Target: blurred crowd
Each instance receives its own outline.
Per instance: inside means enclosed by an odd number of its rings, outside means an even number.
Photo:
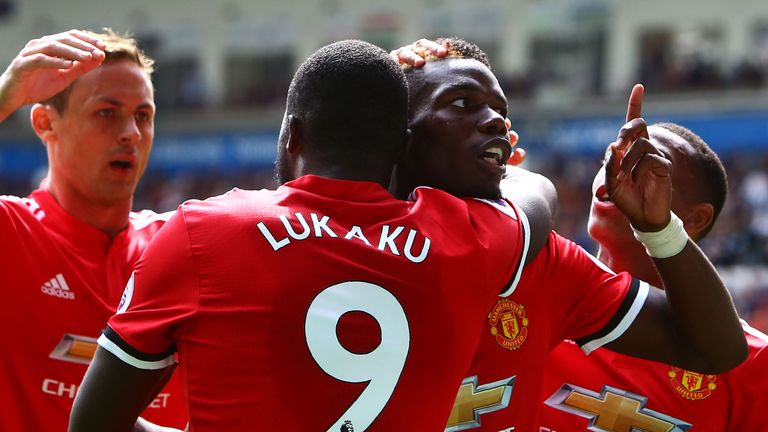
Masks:
[[[746,59],[728,68],[716,60],[696,54],[673,60],[667,54],[650,52],[643,56],[636,72],[634,81],[644,83],[649,94],[686,93],[725,90],[748,90],[765,89],[768,84],[768,65],[764,59]],[[565,87],[578,89],[582,96],[589,97],[600,96],[607,90],[600,81],[577,84],[570,82],[571,76],[563,76],[562,71],[535,64],[528,70],[515,73],[495,72],[508,99],[516,101],[526,101],[540,99],[553,89]],[[263,74],[260,70],[264,68],[277,68],[276,72],[269,75],[268,79],[250,80],[238,86],[231,85],[226,96],[226,105],[234,107],[259,107],[282,106],[291,73],[292,63],[287,59],[281,59],[276,65],[270,62],[252,65],[250,70]],[[175,68],[171,71],[158,71],[158,81],[168,83],[159,87],[158,99],[164,109],[187,110],[204,110],[213,108],[199,72],[199,65],[192,64],[185,68]]]
[[[734,298],[742,315],[761,330],[768,331],[768,154],[734,154],[722,158],[728,172],[729,195],[719,220],[710,234],[700,245],[717,266],[734,294]],[[272,169],[268,167],[261,170],[223,173],[219,172],[203,172],[168,174],[148,173],[141,182],[134,201],[134,209],[150,209],[160,212],[172,210],[185,199],[202,198],[223,193],[235,186],[245,189],[256,189],[275,186]],[[595,245],[587,235],[586,228],[590,205],[592,181],[602,162],[598,157],[576,159],[555,154],[544,156],[532,156],[531,168],[549,177],[558,189],[560,206],[556,226],[558,232],[575,241],[591,252],[596,252]],[[0,177],[0,189],[3,193],[23,196],[32,190],[38,180],[28,181],[11,180]]]

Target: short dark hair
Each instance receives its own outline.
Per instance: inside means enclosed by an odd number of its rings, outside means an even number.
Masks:
[[[666,122],[651,125],[665,129],[679,136],[689,143],[694,150],[691,167],[695,172],[695,177],[702,182],[695,184],[690,192],[697,202],[705,202],[711,204],[714,209],[712,223],[699,234],[701,239],[708,234],[722,210],[727,196],[728,185],[726,171],[721,161],[717,155],[702,138],[690,130],[680,125]]]
[[[104,64],[120,61],[128,61],[137,64],[150,78],[154,70],[154,60],[147,55],[144,51],[140,49],[138,41],[129,33],[120,33],[116,32],[110,28],[104,28],[103,33],[99,33],[90,31],[84,31],[84,33],[102,40],[106,44]],[[52,107],[62,115],[65,111],[70,93],[77,79],[64,89],[41,103]]]
[[[487,67],[492,70],[490,62],[486,53],[475,44],[460,38],[454,37],[447,37],[445,38],[438,38],[436,42],[444,46],[448,51],[447,57],[453,57],[471,59],[476,60],[483,64]]]
[[[403,72],[397,63],[381,48],[361,40],[345,40],[325,46],[314,53],[298,68],[289,87],[287,99],[287,112],[298,118],[308,136],[315,145],[312,152],[324,160],[358,165],[382,159],[394,161],[399,155],[395,149],[404,142],[407,133],[408,111],[408,85]]]
[[[428,51],[416,47],[415,51],[424,58],[426,62],[437,61],[449,58],[459,58],[472,59],[478,61],[487,67],[492,70],[490,62],[486,53],[475,44],[466,40],[456,37],[442,37],[435,40],[436,43],[445,47],[447,51],[447,55],[442,58],[434,56]],[[403,66],[406,71],[410,71],[416,69],[405,63]]]

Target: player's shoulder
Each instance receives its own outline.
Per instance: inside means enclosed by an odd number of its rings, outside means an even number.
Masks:
[[[765,383],[768,379],[768,335],[752,327],[746,321],[741,320],[742,327],[748,344],[748,355],[745,361],[735,368],[722,375],[726,378],[736,380],[747,380],[753,383],[757,380]]]
[[[742,327],[749,347],[749,356],[751,357],[761,352],[766,361],[768,361],[768,348],[768,335],[750,326],[748,322],[741,320]]]
[[[153,228],[159,228],[175,214],[175,211],[171,211],[158,213],[151,210],[145,209],[137,212],[131,212],[129,216],[129,222],[135,230],[140,231]]]
[[[544,268],[554,265],[560,266],[567,265],[570,269],[579,268],[585,271],[592,270],[610,274],[616,273],[604,263],[577,243],[563,236],[552,230],[549,234],[548,240],[534,259],[527,267],[540,267]]]
[[[551,356],[575,356],[579,358],[586,358],[586,355],[581,349],[576,342],[570,339],[566,339],[561,341],[554,347],[550,353]],[[593,354],[603,350],[598,349],[593,352]]]
[[[196,199],[187,200],[179,206],[178,211],[182,213],[185,220],[194,221],[201,219],[211,220],[222,219],[235,220],[253,216],[262,212],[269,213],[276,202],[275,197],[275,191],[265,189],[259,190],[248,190],[233,188],[228,192],[202,200]]]
[[[495,199],[471,198],[459,198],[439,189],[423,186],[415,188],[409,197],[409,201],[417,203],[426,204],[436,212],[454,211],[453,217],[458,217],[461,213],[465,213],[470,216],[486,218],[492,215],[499,218],[507,218],[519,221],[525,217],[524,213],[519,207],[508,200],[503,198]]]
[[[30,197],[22,197],[10,195],[0,195],[0,206],[15,206],[20,207],[24,206],[28,207],[35,206],[39,206],[34,198]]]
[[[554,255],[592,255],[572,240],[567,238],[552,230],[547,243],[548,250]]]
[[[41,210],[41,206],[39,202],[32,197],[21,197],[9,195],[0,195],[0,207],[3,211],[3,213],[24,214],[31,214],[33,215],[37,213]]]

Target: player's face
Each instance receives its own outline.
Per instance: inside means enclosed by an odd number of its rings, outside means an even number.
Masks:
[[[412,131],[412,144],[404,162],[406,170],[418,184],[439,188],[457,196],[495,198],[500,196],[499,183],[504,174],[511,149],[504,121],[507,114],[507,102],[496,78],[489,69],[478,61],[467,59],[446,59],[427,63],[421,71],[413,72],[423,74],[423,88],[412,92],[412,118],[409,126]]]
[[[672,201],[672,211],[682,217],[693,203],[690,199],[690,187],[696,185],[696,179],[690,166],[694,151],[691,145],[681,137],[664,128],[654,127],[649,127],[648,130],[651,143],[673,162],[672,182],[673,186]],[[612,244],[619,244],[628,242],[636,242],[628,220],[613,204],[608,197],[605,188],[605,168],[601,167],[594,180],[592,189],[593,195],[588,224],[589,235],[604,247],[608,247]]]
[[[58,113],[51,107],[51,133],[47,138],[52,180],[57,182],[61,187],[72,188],[78,194],[89,200],[102,205],[111,205],[130,200],[137,184],[145,170],[153,142],[155,108],[150,77],[137,64],[127,61],[117,61],[104,64],[80,78],[74,83],[64,113]]]

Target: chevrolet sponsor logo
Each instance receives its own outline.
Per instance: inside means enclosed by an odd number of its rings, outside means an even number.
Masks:
[[[60,360],[88,365],[93,357],[97,348],[97,339],[95,338],[71,334],[64,334],[61,340],[53,350],[49,356],[51,358]]]
[[[453,432],[477,428],[481,425],[480,419],[481,415],[506,408],[509,404],[515,380],[514,376],[491,383],[478,386],[477,376],[472,376],[464,379],[458,393],[445,430]]]
[[[544,402],[549,406],[575,415],[589,419],[589,429],[595,431],[618,432],[632,432],[638,430],[650,432],[685,432],[693,426],[689,423],[646,408],[647,398],[630,392],[604,385],[599,394],[590,390],[569,384],[565,384]]]

